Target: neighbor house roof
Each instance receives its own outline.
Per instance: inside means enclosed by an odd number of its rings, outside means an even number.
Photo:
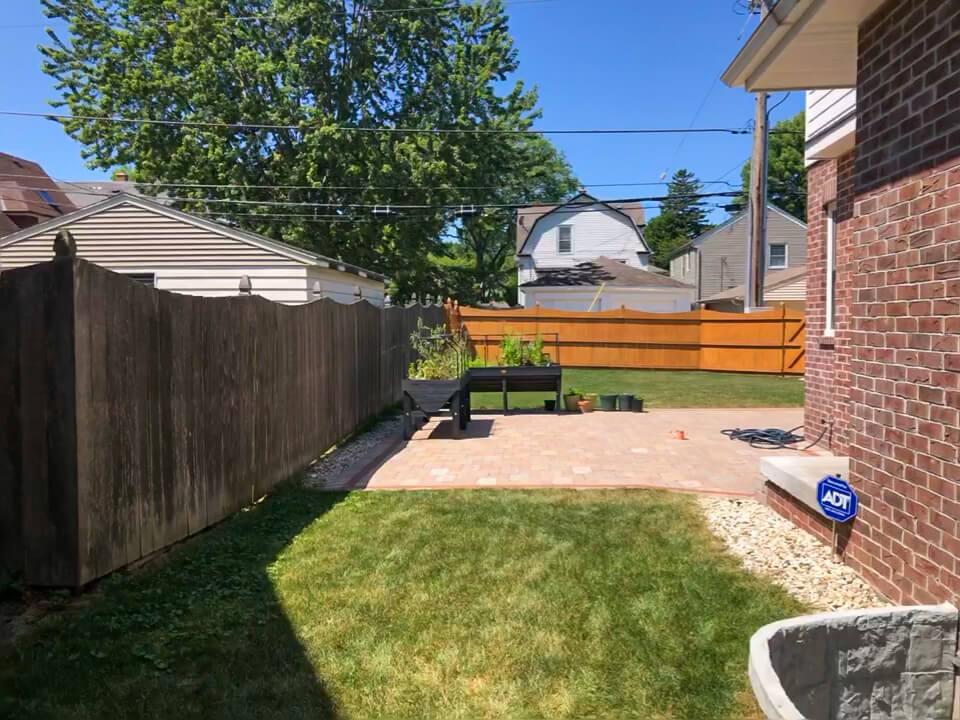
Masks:
[[[719,225],[711,228],[692,240],[677,248],[668,255],[667,260],[675,258],[697,247],[717,233],[739,222],[747,217],[749,211],[745,210],[732,216]],[[807,225],[802,220],[768,202],[767,207],[768,215],[772,211],[806,229]]]
[[[63,227],[69,228],[71,223],[120,205],[129,205],[153,211],[171,218],[268,250],[309,265],[317,265],[381,281],[387,280],[383,275],[361,267],[267,238],[261,235],[200,217],[170,207],[143,196],[136,196],[125,193],[119,193],[101,201],[59,217],[31,226],[0,239],[0,248],[51,230]]]
[[[49,218],[55,218],[75,210],[75,206],[48,175],[39,164],[7,153],[0,153],[0,224],[0,234],[17,231],[21,227],[8,216],[34,216],[39,221]]]
[[[767,273],[764,282],[765,291],[773,290],[790,284],[806,276],[806,267],[802,265],[797,267]],[[745,296],[745,285],[739,285],[700,300],[700,304],[727,300],[742,300]]]
[[[106,197],[120,193],[138,196],[143,195],[137,183],[130,181],[104,180],[100,181],[58,181],[57,185],[77,208],[81,208],[98,203]],[[163,201],[162,196],[154,199]]]
[[[591,261],[580,263],[572,267],[537,270],[537,279],[522,284],[521,287],[541,287],[598,286],[603,284],[619,287],[659,287],[692,288],[692,286],[669,277],[629,266],[620,261],[601,256]]]
[[[629,219],[639,234],[639,229],[645,225],[645,213],[641,202],[635,202],[614,200],[610,201],[602,201],[585,192],[580,193],[564,203],[552,205],[533,205],[517,208],[517,237],[516,246],[517,254],[521,254],[526,241],[536,224],[542,218],[562,209],[577,205],[600,204]]]

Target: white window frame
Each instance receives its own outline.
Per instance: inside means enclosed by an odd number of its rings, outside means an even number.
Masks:
[[[785,269],[789,267],[789,245],[786,243],[769,243],[767,249],[768,265],[768,269],[776,270],[781,269]],[[771,248],[775,246],[782,246],[784,249],[784,258],[783,265],[773,265],[772,262],[773,261]]]
[[[835,333],[836,257],[836,205],[832,203],[826,207],[826,230],[825,253],[825,313],[824,336],[833,337]]]
[[[683,260],[683,274],[684,276],[689,273],[690,269],[690,254],[689,252],[684,255]]]
[[[573,226],[569,224],[563,224],[558,226],[557,237],[557,255],[569,255],[573,254],[574,244]],[[566,228],[569,232],[569,250],[566,251],[562,250],[561,243],[561,236],[563,228]]]

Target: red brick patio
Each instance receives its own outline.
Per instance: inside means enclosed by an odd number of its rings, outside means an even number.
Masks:
[[[776,427],[788,430],[802,424],[802,409],[669,409],[640,414],[611,412],[584,415],[536,413],[503,415],[475,413],[465,437],[452,439],[448,419],[433,419],[404,446],[401,442],[389,457],[372,465],[357,463],[360,475],[346,476],[326,484],[329,489],[406,489],[500,487],[511,488],[561,487],[659,487],[667,489],[752,496],[761,486],[759,458],[774,451],[753,449],[745,443],[730,440],[719,431],[732,427]],[[688,440],[671,439],[670,430],[684,429]]]

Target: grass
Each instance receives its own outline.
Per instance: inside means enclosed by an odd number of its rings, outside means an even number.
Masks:
[[[88,606],[62,611],[0,654],[0,716],[23,718],[277,718],[422,720],[492,718],[623,718],[706,720],[749,717],[745,670],[748,638],[758,626],[802,610],[783,590],[744,572],[707,531],[694,502],[688,497],[648,491],[491,491],[325,494],[290,487],[170,553],[166,563],[110,580]]]
[[[571,369],[563,370],[563,392],[573,387],[584,392],[607,394],[623,392],[632,393],[645,399],[645,407],[657,408],[734,407],[799,407],[803,405],[803,385],[801,377],[756,374],[695,371]],[[543,408],[543,399],[553,399],[553,393],[524,392],[509,394],[510,408]],[[500,393],[473,393],[472,398],[473,407],[479,409],[502,409],[502,397]]]

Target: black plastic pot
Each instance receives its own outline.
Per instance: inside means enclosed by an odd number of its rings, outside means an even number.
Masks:
[[[622,393],[618,395],[618,410],[623,411],[629,412],[632,408],[632,402],[634,398],[633,394]]]
[[[645,410],[643,409],[644,403],[644,399],[633,396],[631,403],[631,408],[633,412],[637,412],[641,413]]]
[[[602,410],[617,410],[617,395],[613,394],[601,394],[599,397],[599,403],[597,409]]]
[[[556,403],[555,399],[544,399],[544,409],[547,411],[555,411]]]

